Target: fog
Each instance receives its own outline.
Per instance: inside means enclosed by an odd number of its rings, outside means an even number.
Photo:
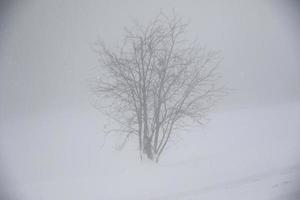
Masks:
[[[1,107],[2,113],[19,115],[28,114],[52,107],[81,104],[87,95],[81,91],[84,79],[88,77],[90,72],[97,64],[96,56],[90,47],[99,37],[116,45],[121,38],[124,26],[130,25],[132,18],[146,20],[156,15],[161,10],[171,13],[172,9],[190,22],[189,30],[191,39],[197,38],[202,45],[210,49],[219,50],[224,59],[221,65],[225,84],[234,91],[227,99],[226,105],[231,107],[261,104],[270,104],[285,101],[292,101],[299,100],[299,87],[300,81],[298,77],[300,73],[299,60],[299,48],[300,44],[298,22],[299,15],[296,3],[291,1],[290,4],[277,1],[254,1],[249,2],[233,1],[229,3],[217,1],[161,1],[84,1],[46,1],[42,2],[30,1],[23,2],[12,1],[1,6],[2,10],[7,11],[2,14],[1,27],[1,97]]]
[[[92,107],[93,99],[86,81],[94,75],[95,68],[99,67],[96,54],[92,50],[92,44],[100,38],[112,46],[122,39],[124,27],[129,25],[135,18],[145,23],[162,11],[168,14],[173,10],[189,22],[188,37],[192,40],[196,38],[206,48],[220,51],[223,58],[220,67],[223,83],[229,90],[228,94],[216,108],[215,113],[232,112],[242,109],[253,109],[275,107],[285,104],[299,105],[300,97],[300,29],[299,25],[300,15],[300,4],[296,1],[265,0],[243,1],[233,0],[229,1],[205,0],[198,1],[192,0],[153,0],[149,1],[127,0],[93,0],[37,1],[33,0],[23,1],[1,1],[0,6],[0,143],[0,170],[3,188],[16,187],[36,181],[47,181],[64,177],[72,177],[87,173],[85,169],[96,170],[98,166],[93,159],[97,157],[102,136],[103,116]],[[299,131],[299,127],[293,131]]]

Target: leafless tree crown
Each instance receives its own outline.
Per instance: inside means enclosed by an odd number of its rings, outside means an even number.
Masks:
[[[140,158],[148,158],[152,160],[158,161],[169,140],[175,133],[176,126],[181,124],[180,122],[188,121],[201,123],[203,118],[208,110],[213,105],[219,93],[220,89],[217,85],[218,76],[216,70],[220,60],[217,53],[198,46],[197,42],[191,43],[185,38],[187,24],[182,22],[181,18],[175,15],[171,17],[161,14],[145,26],[135,22],[133,27],[125,29],[125,35],[121,47],[115,50],[107,47],[102,43],[98,43],[96,52],[99,56],[99,60],[103,71],[102,75],[97,79],[97,83],[94,92],[102,98],[107,97],[110,103],[110,109],[108,114],[119,123],[121,132],[125,134],[126,140],[132,135],[137,136],[139,143]]]

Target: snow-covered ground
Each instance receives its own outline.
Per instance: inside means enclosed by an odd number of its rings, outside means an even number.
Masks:
[[[206,127],[190,129],[173,139],[159,163],[139,162],[134,144],[128,144],[123,151],[116,151],[112,146],[114,139],[110,137],[106,138],[105,144],[102,148],[103,141],[102,122],[97,120],[99,116],[92,111],[88,113],[73,110],[52,112],[52,116],[42,114],[20,120],[6,120],[1,126],[0,152],[2,171],[7,175],[1,175],[5,180],[5,188],[2,192],[2,197],[9,199],[36,200],[136,200],[217,200],[221,199],[236,200],[300,200],[300,103],[290,103],[265,107],[250,108],[216,113],[209,116],[210,120]]]

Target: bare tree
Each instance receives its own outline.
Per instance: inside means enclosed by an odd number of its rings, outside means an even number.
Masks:
[[[201,123],[207,111],[213,106],[221,89],[216,85],[218,77],[216,70],[220,60],[218,54],[213,51],[208,51],[204,48],[199,47],[196,42],[190,43],[184,38],[186,31],[187,24],[182,22],[181,18],[177,16],[168,17],[163,14],[159,14],[155,19],[145,26],[135,22],[132,28],[126,28],[124,39],[121,46],[114,50],[105,46],[104,43],[98,43],[96,50],[103,72],[98,79],[94,90],[96,94],[103,98],[109,98],[110,108],[108,115],[118,122],[121,128],[114,131],[120,131],[125,134],[124,144],[131,135],[138,137],[138,143],[141,160],[145,157],[151,160],[158,162],[161,155],[169,141],[170,137],[176,134],[175,129],[183,126],[182,121],[186,125],[194,122]]]

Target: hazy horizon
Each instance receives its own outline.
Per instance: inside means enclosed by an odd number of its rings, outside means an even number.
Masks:
[[[225,86],[232,90],[219,107],[229,109],[295,101],[300,101],[299,77],[300,71],[299,51],[300,47],[299,28],[296,23],[299,17],[297,8],[298,4],[292,1],[253,1],[249,2],[233,1],[226,3],[219,1],[153,1],[149,2],[135,1],[90,1],[77,1],[45,1],[41,2],[33,1],[20,2],[16,1],[2,3],[1,8],[3,10],[1,23],[0,72],[1,89],[0,102],[2,116],[13,113],[17,116],[56,108],[61,109],[67,106],[76,107],[89,104],[91,97],[87,94],[88,90],[86,80],[92,76],[93,68],[97,66],[97,57],[90,46],[100,37],[109,44],[117,45],[122,38],[123,28],[131,24],[131,19],[136,18],[145,22],[156,15],[161,10],[169,15],[173,10],[189,22],[188,36],[190,40],[197,38],[200,44],[209,49],[220,51],[223,58],[220,68]]]

